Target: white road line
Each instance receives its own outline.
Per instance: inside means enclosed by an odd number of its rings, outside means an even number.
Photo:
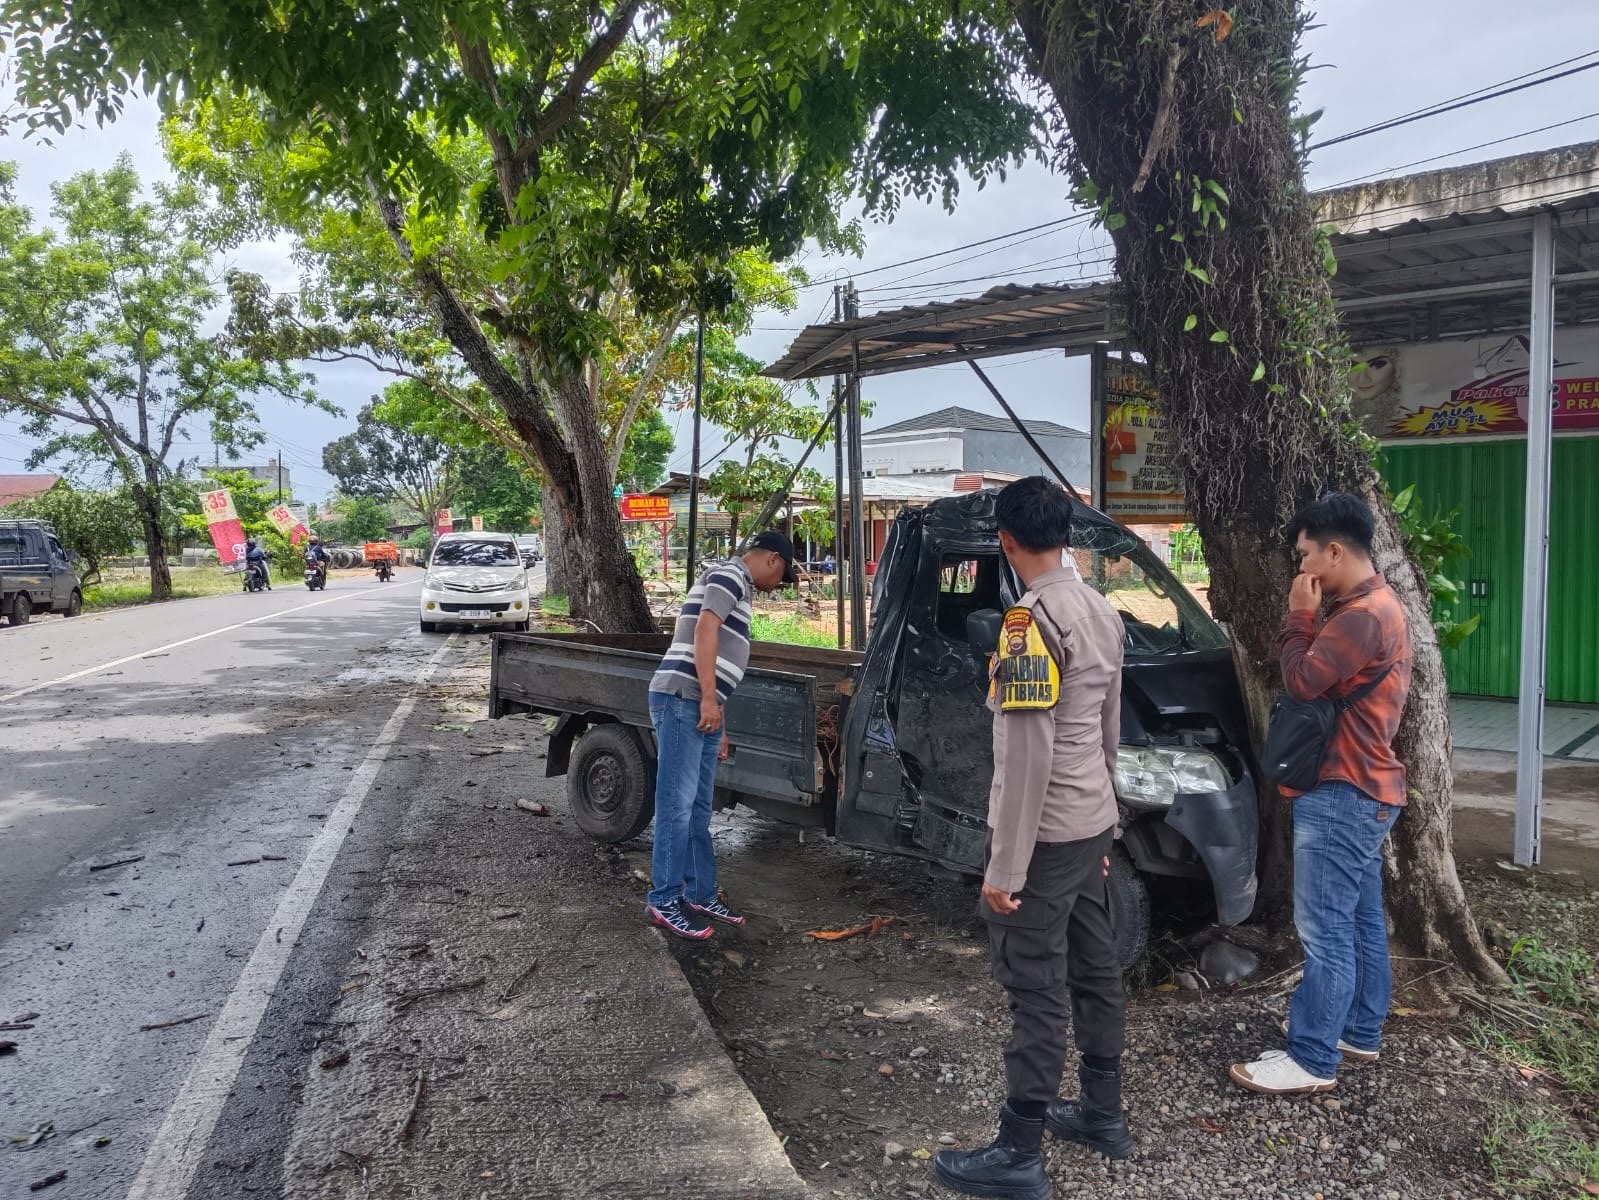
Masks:
[[[390,748],[400,735],[416,703],[418,690],[430,679],[444,654],[458,640],[452,634],[427,662],[360,764],[273,914],[173,1102],[129,1192],[126,1200],[183,1200],[224,1107],[269,1002],[329,872]]]
[[[151,648],[101,664],[1,695],[0,702],[10,701],[60,684],[69,682],[144,658],[262,622],[355,597],[373,595],[373,589],[357,592],[348,592],[311,603],[269,613],[160,646]],[[383,589],[408,586],[407,582],[381,585]]]

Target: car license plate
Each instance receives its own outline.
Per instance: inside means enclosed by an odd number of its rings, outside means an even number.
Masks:
[[[461,610],[459,615],[464,618],[469,619],[473,619],[486,620],[491,618],[493,614],[488,610]]]

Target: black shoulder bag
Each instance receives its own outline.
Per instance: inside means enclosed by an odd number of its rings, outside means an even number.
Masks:
[[[1319,697],[1303,701],[1284,695],[1278,696],[1271,710],[1262,758],[1262,768],[1278,785],[1305,793],[1316,787],[1327,747],[1341,715],[1374,691],[1393,669],[1391,664],[1373,679],[1342,698]]]

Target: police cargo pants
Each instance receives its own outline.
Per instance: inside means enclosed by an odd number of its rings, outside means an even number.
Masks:
[[[1079,1054],[1112,1058],[1122,1055],[1124,1040],[1124,994],[1103,861],[1112,849],[1113,830],[1092,838],[1064,843],[1037,843],[1016,913],[998,915],[980,898],[979,912],[988,923],[992,977],[1007,990],[1014,1025],[1004,1053],[1009,1097],[1024,1101],[1049,1101],[1058,1095],[1065,1065],[1070,1020]]]

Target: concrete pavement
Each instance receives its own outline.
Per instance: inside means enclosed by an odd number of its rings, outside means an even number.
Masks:
[[[417,631],[415,571],[386,586],[364,577],[334,581],[325,596],[288,588],[263,596],[232,595],[32,625],[0,633],[0,703],[6,711],[6,763],[0,791],[0,1017],[17,1052],[0,1058],[0,1132],[36,1144],[0,1147],[0,1196],[67,1172],[46,1194],[81,1200],[235,1200],[248,1194],[365,1195],[339,1136],[360,1134],[368,1174],[384,1173],[389,1195],[786,1197],[800,1186],[760,1110],[725,1056],[671,958],[602,870],[606,853],[577,838],[586,857],[519,844],[526,831],[494,824],[513,792],[561,803],[560,782],[541,780],[536,749],[473,756],[485,678],[487,635],[428,636]],[[411,1087],[410,1056],[392,1053],[398,992],[449,978],[460,962],[492,974],[493,1019],[422,1003],[401,1022],[415,1051],[440,1057],[413,1134],[398,1146],[386,1086]],[[348,1073],[322,1066],[343,1040],[351,1051]],[[540,978],[500,979],[532,955]],[[484,768],[470,796],[503,799],[463,806],[461,788]],[[516,905],[515,918],[482,909],[490,896]],[[436,1169],[452,1170],[446,1191],[425,1190]],[[395,949],[421,940],[435,949],[416,958]],[[539,728],[519,721],[516,736],[537,741]]]

